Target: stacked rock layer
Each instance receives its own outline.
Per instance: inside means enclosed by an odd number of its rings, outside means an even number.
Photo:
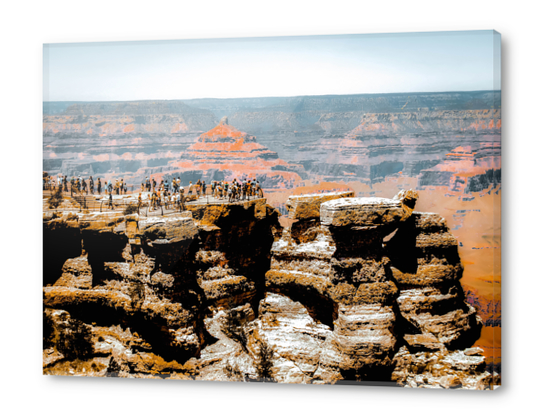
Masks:
[[[45,372],[52,373],[81,359],[95,359],[96,375],[111,374],[118,366],[126,377],[137,373],[129,367],[141,357],[147,357],[149,366],[161,358],[179,363],[201,354],[201,350],[215,340],[206,329],[206,320],[222,309],[257,306],[256,290],[263,288],[265,271],[269,264],[269,249],[273,241],[272,231],[278,227],[278,213],[262,199],[242,203],[204,206],[187,205],[189,211],[162,217],[142,217],[117,213],[51,213],[44,215],[44,240],[45,258],[44,285],[45,329],[44,346],[50,353],[54,347],[64,358],[47,358]],[[84,330],[71,328],[67,321],[59,321],[59,314],[64,312],[76,322],[82,321],[90,330],[83,334]],[[76,348],[85,341],[91,349],[82,353]],[[79,344],[66,348],[59,344],[59,339]],[[112,342],[111,347],[103,346],[103,342]],[[65,370],[77,370],[80,364]],[[124,331],[111,331],[116,326]],[[176,373],[185,371],[177,366]],[[153,375],[150,367],[146,375]],[[138,348],[137,358],[133,349]],[[171,374],[171,366],[165,370]]]
[[[257,177],[263,188],[281,186],[292,185],[301,179],[298,173],[302,173],[303,169],[301,165],[292,164],[280,159],[277,153],[257,143],[255,137],[239,130],[228,124],[227,118],[223,118],[217,126],[199,136],[196,142],[190,145],[178,161],[170,162],[172,166],[167,169],[172,173],[180,173],[183,180],[197,173],[199,178],[209,181],[225,179],[229,181],[235,179],[240,180],[247,177],[251,179]]]
[[[444,219],[435,214],[413,212],[418,195],[412,191],[402,191],[394,199],[374,198],[354,198],[353,193],[316,195],[291,197],[287,204],[292,226],[284,229],[282,237],[273,244],[271,266],[266,275],[266,291],[280,294],[302,303],[314,319],[330,328],[320,347],[317,369],[313,370],[310,381],[317,383],[357,380],[386,381],[392,377],[402,385],[413,386],[399,372],[415,361],[404,356],[421,352],[439,352],[443,354],[472,345],[479,335],[480,321],[473,308],[466,303],[459,280],[462,274],[456,239],[451,235]],[[482,375],[478,359],[470,375]],[[417,386],[430,386],[422,380]],[[487,384],[487,374],[480,383]],[[466,380],[463,386],[472,387]]]
[[[49,374],[72,372],[83,375],[215,380],[260,380],[293,383],[378,383],[415,387],[491,389],[493,379],[486,369],[481,349],[469,347],[479,338],[481,323],[474,309],[466,303],[460,281],[463,272],[456,241],[443,218],[436,214],[414,212],[418,193],[403,190],[392,199],[355,197],[352,192],[291,196],[287,203],[291,225],[282,229],[278,222],[279,214],[262,199],[218,205],[188,204],[185,212],[162,217],[142,217],[117,213],[52,213],[44,215],[44,371]]]

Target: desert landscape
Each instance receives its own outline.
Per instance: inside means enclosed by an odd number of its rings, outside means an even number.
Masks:
[[[44,102],[43,129],[43,169],[47,176],[114,181],[123,179],[127,192],[119,195],[62,192],[51,205],[54,188],[44,188],[44,374],[57,375],[109,376],[232,381],[263,381],[293,383],[377,383],[409,387],[491,389],[500,383],[500,204],[501,138],[500,91],[460,92],[107,102]],[[198,197],[185,196],[182,206],[150,208],[148,191],[137,201],[146,178],[170,182],[179,178],[184,188],[203,180],[207,186],[255,179],[263,192],[263,198],[255,194],[238,200],[217,199],[209,187]]]

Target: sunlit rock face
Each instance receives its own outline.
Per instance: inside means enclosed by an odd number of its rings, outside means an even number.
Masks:
[[[313,200],[321,203],[318,218],[314,220],[315,213],[304,213],[315,222],[310,227],[303,218],[303,213],[299,212],[292,226],[274,246],[271,270],[266,274],[268,289],[312,303],[311,309],[315,317],[333,328],[322,347],[319,366],[312,376],[316,383],[325,383],[346,380],[375,380],[389,377],[398,339],[394,330],[396,315],[393,308],[398,289],[391,279],[389,261],[383,252],[382,245],[383,237],[406,216],[401,201],[376,198],[337,198],[327,194],[330,200],[325,201],[326,196],[314,196]],[[294,237],[307,237],[298,233],[292,238],[292,231],[300,231],[295,224],[300,224],[307,230],[317,230],[318,234],[306,241],[296,241]]]
[[[201,135],[195,143],[188,147],[186,151],[182,153],[180,161],[172,163],[173,167],[181,172],[181,178],[185,172],[201,173],[200,178],[207,181],[224,179],[230,181],[234,179],[240,180],[248,178],[257,178],[262,186],[266,188],[292,188],[301,178],[297,172],[303,172],[302,165],[292,165],[279,158],[277,153],[257,143],[255,137],[243,132],[228,124],[225,117],[216,127]]]
[[[457,241],[449,232],[445,221],[437,215],[412,212],[418,196],[414,191],[403,191],[393,199],[337,197],[332,194],[292,197],[289,207],[295,221],[273,245],[271,267],[266,276],[267,289],[303,303],[314,320],[332,328],[318,348],[319,360],[318,369],[311,372],[311,380],[316,383],[363,380],[378,381],[390,380],[398,362],[395,356],[401,343],[407,343],[404,352],[431,351],[445,354],[451,349],[469,347],[479,336],[481,323],[473,308],[465,302],[460,283],[462,268],[457,252]],[[477,365],[475,370],[481,375],[476,387],[487,383],[489,376]],[[310,205],[311,201],[321,204],[318,214]],[[404,385],[409,386],[416,382],[408,382],[405,375]],[[467,387],[473,385],[466,379],[462,382]],[[408,363],[401,359],[402,369]]]
[[[216,124],[218,120],[211,112],[191,107],[179,101],[139,101],[135,102],[53,103],[44,107],[43,129],[44,170],[69,176],[94,176],[108,179],[123,178],[126,182],[139,184],[147,175],[160,171],[160,167],[175,158],[193,142],[201,132]]]
[[[413,211],[419,196],[415,191],[402,191],[393,198],[353,197],[352,192],[291,196],[287,204],[293,224],[283,229],[278,222],[278,213],[262,199],[236,203],[210,204],[188,203],[185,211],[157,218],[111,213],[67,214],[54,213],[44,216],[44,240],[75,237],[82,246],[77,249],[59,248],[54,265],[58,278],[44,287],[45,344],[44,367],[46,374],[62,373],[64,368],[82,375],[93,362],[95,376],[154,377],[215,380],[263,380],[290,383],[328,384],[367,381],[414,387],[426,387],[487,389],[492,386],[482,349],[471,347],[480,334],[481,319],[466,301],[460,282],[463,269],[457,250],[457,242],[442,216]],[[432,366],[424,372],[420,366]]]
[[[148,376],[185,371],[179,367],[215,340],[206,330],[206,319],[221,311],[244,306],[256,308],[270,258],[269,250],[273,241],[273,233],[278,227],[278,214],[262,199],[241,203],[203,206],[189,205],[187,211],[162,217],[142,217],[117,213],[53,213],[44,215],[44,239],[46,246],[54,241],[65,242],[67,246],[56,246],[54,254],[45,253],[44,300],[46,322],[54,324],[44,338],[48,356],[44,367],[46,373],[63,372],[62,368],[87,369],[92,362],[100,368],[92,374],[102,376],[120,372],[122,376]],[[55,322],[55,311],[63,311],[79,326]],[[73,346],[65,348],[58,343],[59,335],[69,341],[73,338]],[[148,361],[147,366],[158,364],[164,369],[152,368],[145,370],[140,362],[141,356]]]
[[[476,151],[471,160],[470,171],[473,175],[485,173],[489,169],[500,168],[500,161],[496,161],[496,156],[500,156],[500,138],[501,120],[500,109],[488,110],[461,110],[402,112],[374,114],[370,113],[361,116],[358,126],[342,135],[329,135],[323,134],[319,140],[299,147],[297,159],[312,162],[306,169],[310,173],[323,176],[326,180],[362,180],[366,182],[377,182],[392,174],[419,175],[422,171],[421,186],[446,185],[454,182],[449,178],[456,172],[467,174],[467,164],[456,162],[435,170],[441,175],[424,171],[434,167],[445,159],[450,161],[463,150]]]

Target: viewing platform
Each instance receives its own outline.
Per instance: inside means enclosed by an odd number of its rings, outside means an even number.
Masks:
[[[139,193],[113,194],[112,197],[113,208],[110,207],[109,200],[109,194],[74,194],[73,196],[68,192],[63,192],[62,195],[63,200],[57,208],[50,208],[47,201],[52,194],[51,190],[43,190],[43,212],[67,212],[88,213],[92,212],[107,213],[114,213],[123,212],[130,206],[137,206]],[[187,210],[196,211],[206,206],[241,206],[245,207],[257,201],[259,205],[267,203],[267,199],[256,196],[252,196],[245,199],[229,201],[229,198],[216,198],[209,194],[198,197],[194,194],[185,196],[184,206],[174,203],[170,203],[166,206],[163,202],[160,206],[151,207],[151,200],[152,192],[142,192],[141,196],[143,204],[134,212],[144,217],[151,217],[164,216],[182,212]]]

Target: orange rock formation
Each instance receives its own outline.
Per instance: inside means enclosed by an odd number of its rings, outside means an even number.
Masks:
[[[212,204],[187,204],[187,211],[162,217],[142,217],[117,213],[101,214],[48,213],[44,215],[44,248],[47,273],[44,277],[44,373],[55,374],[219,380],[264,380],[293,383],[326,383],[376,381],[410,387],[489,389],[493,383],[482,349],[470,347],[480,336],[480,318],[466,300],[459,280],[464,270],[457,251],[457,242],[443,218],[435,214],[413,212],[418,196],[414,191],[403,191],[392,198],[354,198],[352,192],[297,196],[291,198],[287,205],[294,220],[291,226],[280,229],[277,212],[262,199],[236,203]]]
[[[225,180],[249,178],[258,178],[264,187],[291,187],[302,178],[295,172],[303,169],[298,165],[290,164],[279,158],[278,154],[257,143],[255,137],[240,131],[227,123],[227,119],[223,118],[217,126],[205,133],[181,155],[181,160],[172,164],[173,168],[178,168],[183,171],[202,171],[202,178],[209,178],[210,174],[218,171],[223,172]]]

